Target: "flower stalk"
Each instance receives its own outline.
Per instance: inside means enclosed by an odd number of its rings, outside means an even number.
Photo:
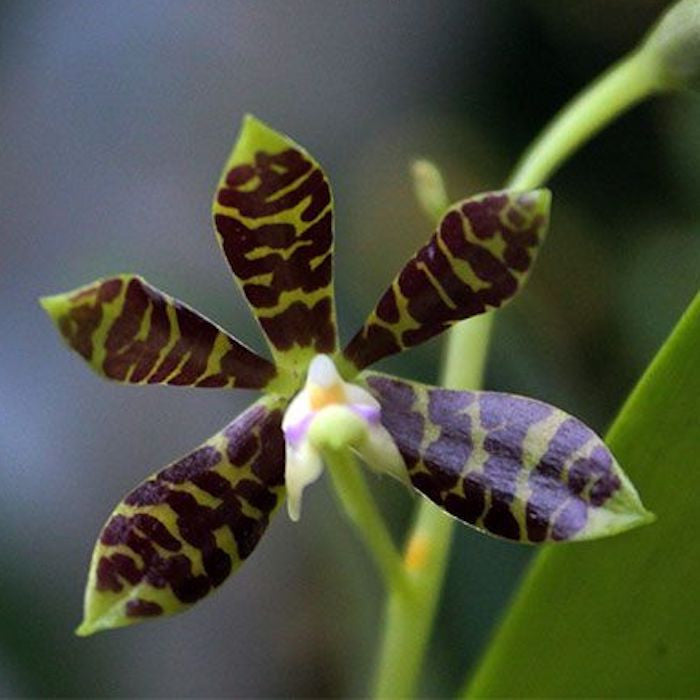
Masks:
[[[507,183],[507,188],[520,189],[542,185],[580,147],[611,122],[639,102],[667,87],[662,70],[656,57],[652,52],[641,49],[634,51],[612,66],[563,108],[525,152]]]
[[[402,565],[401,556],[394,543],[367,485],[364,475],[360,469],[355,456],[348,448],[336,450],[328,449],[324,451],[324,456],[337,498],[344,511],[357,530],[374,561],[387,589],[392,595],[406,599],[410,597],[408,579]]]
[[[411,598],[390,593],[385,612],[385,623],[373,695],[377,698],[410,696],[414,694],[427,648],[446,572],[454,529],[454,521],[425,500],[418,505],[415,520],[405,548],[404,565],[414,592]],[[448,388],[481,389],[494,313],[487,313],[456,325],[450,332],[443,363],[441,385]],[[420,161],[413,168],[414,186],[418,200],[425,213],[437,223],[441,214],[449,205],[449,198],[437,167],[427,161]],[[427,192],[425,173],[431,173]]]
[[[422,501],[407,541],[404,567],[412,560],[411,553],[420,541],[422,550],[422,565],[413,571],[411,579],[416,589],[416,597],[412,602],[390,594],[385,611],[385,624],[374,688],[374,698],[413,697],[422,667],[446,571],[455,522],[426,501]],[[671,87],[656,54],[643,45],[614,65],[580,93],[555,116],[525,152],[508,179],[506,188],[518,190],[539,187],[584,144],[610,123],[642,100]],[[443,361],[442,386],[454,389],[481,389],[493,322],[493,312],[457,324],[450,330]],[[448,207],[448,198],[443,189],[444,202],[437,201],[435,183],[443,183],[435,165],[420,161],[413,171],[417,199],[425,213],[434,218]]]

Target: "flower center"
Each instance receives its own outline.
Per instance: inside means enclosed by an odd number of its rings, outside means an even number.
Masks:
[[[320,478],[323,468],[322,454],[326,450],[353,449],[372,467],[389,473],[402,480],[406,479],[405,467],[392,438],[381,424],[380,404],[368,391],[359,386],[343,380],[330,357],[317,354],[310,363],[305,385],[289,404],[282,423],[286,446],[285,480],[287,488],[289,515],[294,520],[299,520],[303,488]]]
[[[335,383],[328,388],[316,385],[312,385],[308,387],[309,395],[309,401],[311,410],[316,411],[330,405],[337,404],[341,404],[346,402],[346,397],[341,383]]]

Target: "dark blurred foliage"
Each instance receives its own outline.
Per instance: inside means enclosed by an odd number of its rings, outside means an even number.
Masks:
[[[65,350],[35,302],[38,295],[74,287],[106,273],[134,270],[205,312],[258,348],[262,344],[217,252],[207,216],[211,191],[243,113],[250,110],[307,146],[326,165],[337,201],[337,282],[343,337],[348,337],[397,268],[430,230],[413,200],[407,167],[414,156],[431,157],[444,169],[453,198],[500,185],[528,142],[563,103],[636,43],[666,3],[649,0],[358,2],[31,2],[0,3],[0,237],[0,339],[0,696],[339,696],[364,692],[377,639],[382,596],[375,573],[324,485],[310,491],[302,524],[293,526],[280,514],[252,560],[216,595],[185,616],[82,640],[73,637],[92,540],[116,499],[147,474],[197,444],[237,413],[251,397],[217,392],[122,388],[99,381]],[[498,318],[486,385],[553,402],[603,430],[698,286],[700,263],[699,206],[700,100],[679,94],[643,104],[599,136],[553,178],[554,208],[551,235],[525,294]],[[460,527],[425,681],[429,695],[452,692],[483,647],[528,559],[531,550],[494,541]],[[383,365],[405,376],[431,381],[438,377],[440,340]],[[375,490],[398,536],[405,529],[413,502],[398,486],[378,481]]]

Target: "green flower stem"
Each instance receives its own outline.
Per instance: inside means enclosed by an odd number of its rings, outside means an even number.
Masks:
[[[412,694],[418,680],[444,578],[453,529],[453,520],[433,505],[427,502],[418,507],[416,518],[406,550],[404,566],[409,577],[410,593],[407,597],[390,591],[385,612],[386,619],[379,666],[372,697],[379,698],[405,697]]]
[[[409,570],[413,596],[409,598],[390,594],[387,606],[384,632],[374,693],[377,698],[414,697],[445,574],[453,531],[453,521],[426,500],[420,504],[413,528],[409,536],[403,565]],[[635,104],[665,87],[657,59],[649,52],[641,50],[632,53],[617,63],[567,105],[543,131],[521,159],[507,183],[507,188],[526,189],[538,187],[583,144],[613,120]],[[477,389],[481,387],[493,316],[489,314],[456,325],[449,334],[441,383],[448,388]],[[415,565],[412,553],[420,543],[422,550],[422,566],[410,571]],[[423,206],[429,214],[447,207],[436,206],[432,191],[429,206]]]
[[[404,566],[409,576],[412,596],[406,597],[390,593],[386,613],[386,620],[378,670],[373,693],[375,698],[410,697],[414,694],[432,628],[446,570],[455,521],[425,498],[420,503],[404,556]],[[493,315],[486,314],[457,325],[452,332],[446,354],[442,382],[443,386],[476,389],[481,386]]]
[[[402,563],[401,556],[395,545],[365,481],[365,477],[350,449],[345,448],[338,450],[326,449],[323,453],[333,484],[336,495],[348,517],[356,527],[373,558],[388,590],[394,595],[404,597],[408,596],[408,581]]]
[[[479,390],[482,386],[483,378],[494,315],[492,311],[458,324],[451,330],[445,351],[441,384],[447,388]]]
[[[526,151],[508,181],[507,187],[514,189],[527,189],[540,186],[582,145],[614,119],[645,98],[669,86],[655,54],[648,50],[640,49],[629,54],[606,71],[587,88],[566,105]]]

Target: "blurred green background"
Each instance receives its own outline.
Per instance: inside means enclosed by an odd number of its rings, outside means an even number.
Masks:
[[[0,696],[337,696],[363,694],[377,641],[382,592],[371,565],[323,484],[309,492],[299,526],[279,515],[253,557],[233,580],[186,615],[82,640],[71,634],[80,617],[83,585],[94,538],[114,503],[143,477],[200,443],[252,400],[243,393],[113,386],[95,377],[63,346],[35,299],[116,272],[134,271],[210,316],[257,349],[263,344],[216,247],[208,219],[211,194],[244,112],[251,111],[308,147],[330,174],[336,201],[336,277],[342,337],[348,339],[404,259],[427,237],[430,228],[413,200],[408,170],[412,157],[430,157],[444,170],[453,199],[500,184],[524,147],[562,103],[636,43],[667,3],[656,0],[552,0],[223,2],[147,0],[0,2],[0,533]],[[571,411],[602,432],[698,286],[700,271],[700,98],[684,94],[649,102],[626,115],[574,158],[550,183],[555,195],[550,237],[524,295],[498,317],[486,386],[528,394]],[[532,551],[459,529],[423,692],[438,696],[454,690],[483,647]],[[437,376],[442,343],[435,341],[383,365],[404,376],[433,381]],[[398,486],[372,480],[397,535],[408,523],[413,502]]]

